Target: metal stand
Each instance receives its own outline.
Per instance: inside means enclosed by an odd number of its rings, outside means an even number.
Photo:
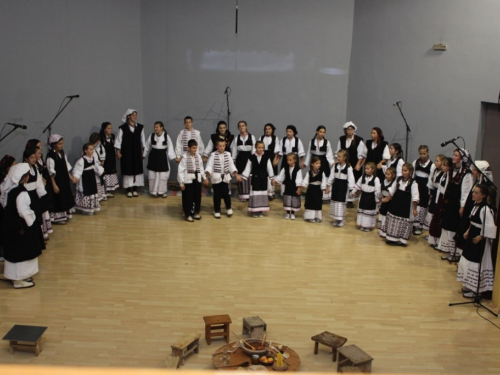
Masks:
[[[11,131],[8,132],[5,136],[0,139],[0,143],[1,142],[8,136],[17,129],[18,129],[18,127],[14,127]],[[4,126],[5,128],[5,125]]]
[[[60,114],[64,111],[64,110],[74,98],[74,97],[65,97],[65,99],[68,98],[69,98],[69,101],[59,110],[54,118],[43,131],[42,133],[45,133],[48,129],[49,131],[49,137],[47,138],[50,138],[51,134],[52,125]],[[64,98],[63,101],[64,102]]]
[[[411,130],[403,113],[402,110],[401,106],[402,102],[397,102],[395,103],[398,108],[403,119],[405,123],[406,129],[405,151],[405,156],[408,160],[408,150],[409,134],[411,131]]]
[[[228,86],[225,91],[227,106],[227,126],[229,131],[230,125],[230,114],[231,114],[230,110],[229,97],[231,93],[231,88]]]

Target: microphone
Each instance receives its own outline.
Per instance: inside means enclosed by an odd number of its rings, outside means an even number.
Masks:
[[[22,125],[13,123],[5,123],[8,125],[14,126],[14,127],[23,129],[27,129],[27,126],[26,125]]]
[[[228,92],[229,87],[230,86],[226,87],[224,94],[227,94]]]
[[[78,98],[81,96],[79,95],[69,95],[71,96],[66,96],[66,98],[72,98],[70,99],[74,98]]]
[[[444,147],[451,143],[460,138],[460,136],[458,137],[456,137],[448,141],[441,143],[441,147]]]
[[[393,103],[393,106],[399,106],[399,104],[403,103],[400,101],[396,101],[398,102]]]

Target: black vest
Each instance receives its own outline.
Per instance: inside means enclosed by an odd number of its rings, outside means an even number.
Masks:
[[[121,147],[122,158],[120,159],[121,165],[121,171],[122,175],[136,176],[143,173],[143,166],[142,155],[143,151],[141,141],[141,136],[144,126],[138,123],[137,122],[134,132],[130,132],[129,124],[126,123],[120,126],[123,136]]]
[[[292,153],[298,153],[298,140],[295,136],[293,139],[294,140],[294,144],[292,148]],[[289,138],[285,137],[283,140],[282,150],[283,154],[287,155],[286,154],[286,148],[285,144],[287,139]]]
[[[299,174],[300,168],[296,166],[294,166],[291,176],[290,173],[290,169],[287,165],[287,167],[285,167],[285,178],[284,182],[285,188],[284,194],[286,195],[293,196],[297,196],[296,189],[297,191],[296,178],[298,172]]]

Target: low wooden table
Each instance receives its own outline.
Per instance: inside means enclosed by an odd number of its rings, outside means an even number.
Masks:
[[[229,364],[225,366],[222,364],[221,357],[226,346],[230,352],[238,345],[238,342],[233,342],[219,347],[212,356],[213,363],[216,369],[221,370],[229,370],[233,371],[238,369],[238,367],[233,365],[238,365],[245,362],[250,362],[250,365],[252,365],[250,356],[239,347],[234,353],[230,353]],[[283,346],[284,353],[289,353],[289,358],[283,360],[289,365],[287,371],[298,371],[301,364],[299,355],[294,350],[287,346]],[[271,346],[276,347],[280,345],[279,343],[273,341]],[[269,371],[273,371],[272,366],[265,366]],[[273,350],[273,357],[276,357]]]
[[[3,340],[9,340],[10,352],[12,355],[14,352],[14,350],[34,352],[37,357],[42,350],[42,336],[45,331],[48,327],[32,326],[18,325],[14,325],[12,329],[3,337]]]
[[[204,316],[203,318],[205,323],[205,339],[210,346],[212,337],[223,336],[228,344],[229,342],[229,335],[230,325],[232,322],[230,317],[227,313],[222,315]]]
[[[343,346],[348,339],[343,337],[327,331],[325,331],[310,338],[315,341],[314,354],[316,355],[318,352],[318,344],[320,343],[329,347],[332,348],[333,355],[332,356],[332,361],[335,362],[337,355],[337,349]]]
[[[258,316],[249,317],[243,318],[243,327],[242,334],[249,334],[251,338],[255,338],[262,339],[264,333],[267,329],[267,324]]]
[[[197,353],[199,352],[199,339],[201,335],[198,333],[193,333],[189,335],[182,338],[172,345],[171,344],[172,352],[173,356],[179,357],[179,364],[184,366],[184,361],[187,356],[192,352]]]

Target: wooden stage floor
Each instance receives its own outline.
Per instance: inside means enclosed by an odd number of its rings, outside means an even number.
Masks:
[[[0,281],[0,333],[2,337],[14,324],[46,326],[43,351],[38,358],[31,353],[17,352],[11,355],[6,341],[0,342],[0,363],[46,365],[134,367],[160,368],[171,351],[170,345],[186,334],[193,332],[204,334],[203,316],[228,313],[232,319],[231,331],[241,335],[243,317],[258,315],[268,324],[268,339],[290,346],[300,355],[303,371],[337,371],[326,346],[320,346],[319,355],[313,355],[314,343],[310,337],[327,330],[348,338],[346,345],[355,344],[373,357],[373,373],[500,374],[500,331],[478,315],[472,305],[449,307],[447,303],[464,301],[456,277],[456,266],[440,260],[440,255],[426,244],[424,236],[412,237],[407,248],[387,246],[375,232],[366,233],[355,230],[355,209],[348,210],[347,226],[334,229],[328,216],[330,206],[324,205],[324,221],[319,224],[304,223],[301,212],[295,221],[285,220],[280,199],[271,202],[271,212],[261,219],[248,217],[246,204],[233,199],[234,217],[217,220],[212,217],[212,198],[202,198],[202,221],[189,223],[181,217],[181,198],[155,199],[145,194],[132,200],[118,193],[115,198],[102,203],[102,211],[93,217],[76,214],[67,226],[55,226],[47,248],[39,259],[40,271],[35,277],[36,288],[15,291],[9,282]],[[189,356],[183,370],[213,369],[211,355],[224,342],[215,339],[210,347],[200,339],[200,353]],[[482,309],[481,314],[499,325],[500,321]]]

